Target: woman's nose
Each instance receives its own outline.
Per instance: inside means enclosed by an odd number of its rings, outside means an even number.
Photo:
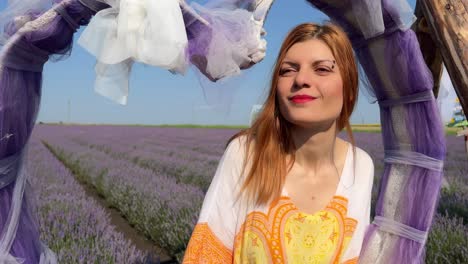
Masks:
[[[307,69],[299,69],[297,73],[295,79],[295,86],[297,86],[299,88],[306,88],[311,87],[313,82],[314,82],[313,77],[313,73],[311,70]]]

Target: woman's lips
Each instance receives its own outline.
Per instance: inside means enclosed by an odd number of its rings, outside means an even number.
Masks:
[[[304,97],[300,98],[292,98],[291,101],[295,103],[304,103],[315,100],[315,98],[307,98]]]

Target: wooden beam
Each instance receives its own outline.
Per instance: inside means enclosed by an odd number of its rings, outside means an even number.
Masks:
[[[439,47],[443,60],[460,101],[460,103],[465,113],[468,113],[468,9],[468,0],[420,0],[421,7],[437,46]]]
[[[442,74],[442,64],[443,66],[442,56],[440,50],[437,46],[433,36],[432,36],[426,19],[424,16],[421,6],[420,0],[416,2],[415,15],[417,18],[416,22],[412,25],[412,30],[416,33],[422,54],[426,63],[432,74],[434,82],[433,91],[435,97],[437,99],[440,85],[440,81]]]

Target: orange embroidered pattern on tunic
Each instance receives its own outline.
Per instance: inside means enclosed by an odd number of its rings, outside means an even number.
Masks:
[[[358,223],[355,219],[346,217],[348,200],[341,196],[334,196],[330,203],[324,209],[312,214],[303,213],[293,204],[289,197],[282,197],[270,207],[267,214],[255,211],[250,213],[236,236],[234,248],[234,263],[317,263],[339,263],[343,254],[349,243]],[[353,258],[348,263],[357,262],[357,258]]]
[[[198,223],[195,227],[188,245],[184,255],[183,264],[202,263],[211,264],[228,263],[232,263],[232,252],[215,236],[206,223]]]
[[[357,257],[350,259],[342,263],[345,264],[357,264],[358,262],[358,257]]]

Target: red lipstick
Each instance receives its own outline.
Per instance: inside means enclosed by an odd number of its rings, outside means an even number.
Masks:
[[[306,95],[302,95],[296,95],[289,98],[289,100],[290,100],[295,103],[305,103],[316,99],[317,98],[312,96]]]

